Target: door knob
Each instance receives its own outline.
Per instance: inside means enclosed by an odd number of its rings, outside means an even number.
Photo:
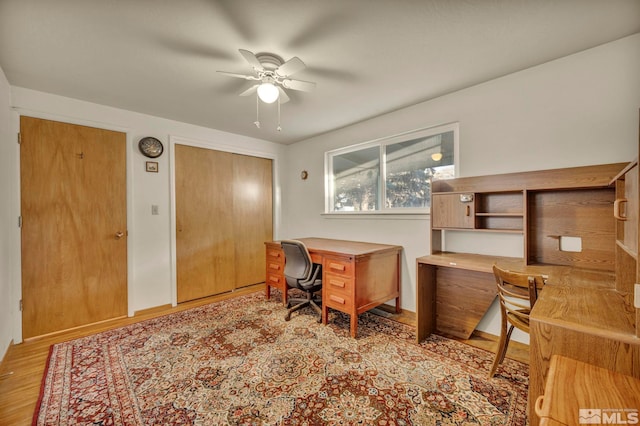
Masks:
[[[116,241],[117,240],[121,239],[124,235],[124,233],[122,232],[116,232],[115,237]]]

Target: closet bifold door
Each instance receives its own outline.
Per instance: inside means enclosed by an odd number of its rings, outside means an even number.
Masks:
[[[233,215],[233,154],[207,149],[183,145],[175,145],[176,246],[177,299],[179,303],[226,292],[234,289],[235,271],[235,259]]]
[[[264,281],[264,241],[272,239],[272,177],[271,160],[183,145],[176,145],[175,150],[177,299],[179,303],[230,291],[234,289]]]
[[[234,154],[234,201],[233,205],[236,276],[235,284],[237,288],[264,282],[265,278],[266,259],[264,253],[264,242],[273,240],[272,189],[272,160],[250,156]]]

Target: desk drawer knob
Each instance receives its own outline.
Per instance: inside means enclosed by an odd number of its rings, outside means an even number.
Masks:
[[[345,265],[340,264],[336,263],[330,263],[329,266],[329,268],[340,271],[345,271]]]
[[[624,213],[623,215],[621,206],[629,201],[625,198],[620,198],[622,199],[616,199],[614,202],[614,217],[619,220],[623,221],[627,221],[628,217]]]
[[[544,413],[543,409],[544,395],[540,395],[536,400],[534,409],[535,409],[536,414],[540,417],[544,417],[546,413]]]
[[[329,298],[333,301],[341,304],[345,304],[345,299],[339,297],[334,295],[330,295]]]
[[[345,287],[345,282],[340,280],[339,280],[332,279],[328,282],[332,285],[343,288]]]
[[[269,268],[272,269],[276,270],[280,270],[280,265],[276,264],[269,264]]]
[[[279,258],[281,256],[281,252],[277,251],[269,251],[269,255],[273,257]]]
[[[270,281],[278,283],[280,282],[280,278],[275,276],[270,276],[269,279]]]

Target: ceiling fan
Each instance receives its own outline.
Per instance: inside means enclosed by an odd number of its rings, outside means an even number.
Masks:
[[[258,97],[265,103],[272,103],[279,99],[279,103],[285,103],[290,100],[284,89],[288,89],[308,92],[314,89],[316,84],[313,82],[291,79],[290,76],[306,68],[305,63],[296,56],[285,62],[280,56],[270,53],[259,53],[255,54],[247,50],[239,49],[239,51],[245,59],[253,68],[255,75],[250,75],[240,74],[223,71],[217,71],[220,73],[229,76],[259,82],[254,85],[240,94],[240,96],[247,96],[257,92]]]

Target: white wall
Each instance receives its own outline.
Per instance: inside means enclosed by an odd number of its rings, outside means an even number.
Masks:
[[[17,194],[15,190],[17,183],[17,172],[18,146],[16,136],[12,131],[10,104],[11,95],[10,86],[1,68],[0,71],[0,198],[3,202],[0,202],[0,360],[4,357],[13,337],[12,328],[18,305],[13,295],[13,283],[15,282],[16,264],[18,254],[16,250],[19,233],[17,218],[18,220]]]
[[[196,141],[217,148],[252,152],[276,159],[276,218],[276,238],[319,236],[396,244],[404,246],[403,263],[402,308],[415,310],[415,258],[427,254],[430,248],[428,216],[373,216],[349,218],[324,216],[324,151],[407,131],[452,122],[460,122],[460,146],[459,175],[467,176],[629,161],[637,156],[638,132],[638,111],[640,103],[640,33],[630,37],[357,124],[292,145],[286,146],[159,118],[15,87],[10,90],[4,75],[0,75],[0,196],[3,201],[0,211],[0,354],[12,338],[20,340],[20,316],[17,308],[20,297],[18,231],[14,224],[18,211],[17,148],[12,133],[18,129],[16,114],[9,112],[10,104],[21,114],[123,131],[127,133],[128,148],[129,312],[171,303],[172,293],[169,153],[159,158],[160,173],[144,173],[144,157],[136,150],[137,141],[144,136],[157,136],[168,148],[170,137]],[[489,253],[520,256],[521,243],[508,241],[507,249],[498,250],[502,245],[499,238],[487,245],[485,237],[479,241],[457,236],[458,243]],[[480,325],[480,329],[497,334],[497,311],[494,307]],[[160,216],[151,216],[151,204],[159,204]],[[309,178],[303,181],[299,177],[302,170],[309,170]]]
[[[128,147],[127,154],[128,220],[129,314],[148,308],[172,303],[175,299],[172,265],[172,231],[170,213],[171,188],[170,169],[170,141],[182,140],[217,149],[272,158],[275,165],[284,147],[270,142],[137,113],[12,86],[12,106],[17,111],[14,126],[19,129],[17,118],[19,114],[126,132]],[[138,152],[137,143],[143,136],[154,136],[161,140],[165,147],[165,153],[155,161],[159,161],[159,173],[145,173],[145,161],[150,160]],[[11,307],[16,306],[20,297],[20,282],[13,282],[17,299],[11,302]],[[159,216],[151,215],[151,205],[159,205]],[[15,341],[20,341],[21,329],[17,326],[13,336]],[[280,193],[276,170],[274,177],[276,195]],[[275,209],[279,210],[279,202],[276,197]],[[20,247],[11,247],[15,253]],[[3,333],[5,327],[2,320]],[[279,225],[276,221],[276,231]]]
[[[387,220],[381,217],[359,217],[351,219],[323,216],[324,202],[324,185],[323,164],[325,151],[410,130],[454,122],[460,122],[459,176],[470,176],[630,161],[637,156],[640,92],[640,33],[614,42],[510,75],[294,144],[286,152],[287,169],[283,171],[283,238],[306,236],[320,236],[398,244],[404,246],[404,261],[401,305],[404,309],[415,310],[415,258],[429,253],[430,247],[428,216],[402,220]],[[522,241],[508,237],[506,253],[500,236],[490,239],[484,233],[481,240],[466,237],[458,238],[461,251],[470,246],[487,254],[522,256]],[[499,334],[498,309],[494,306],[480,325],[481,330]],[[309,170],[309,178],[305,182],[299,178],[300,170]],[[519,340],[526,340],[526,336],[513,336]]]

